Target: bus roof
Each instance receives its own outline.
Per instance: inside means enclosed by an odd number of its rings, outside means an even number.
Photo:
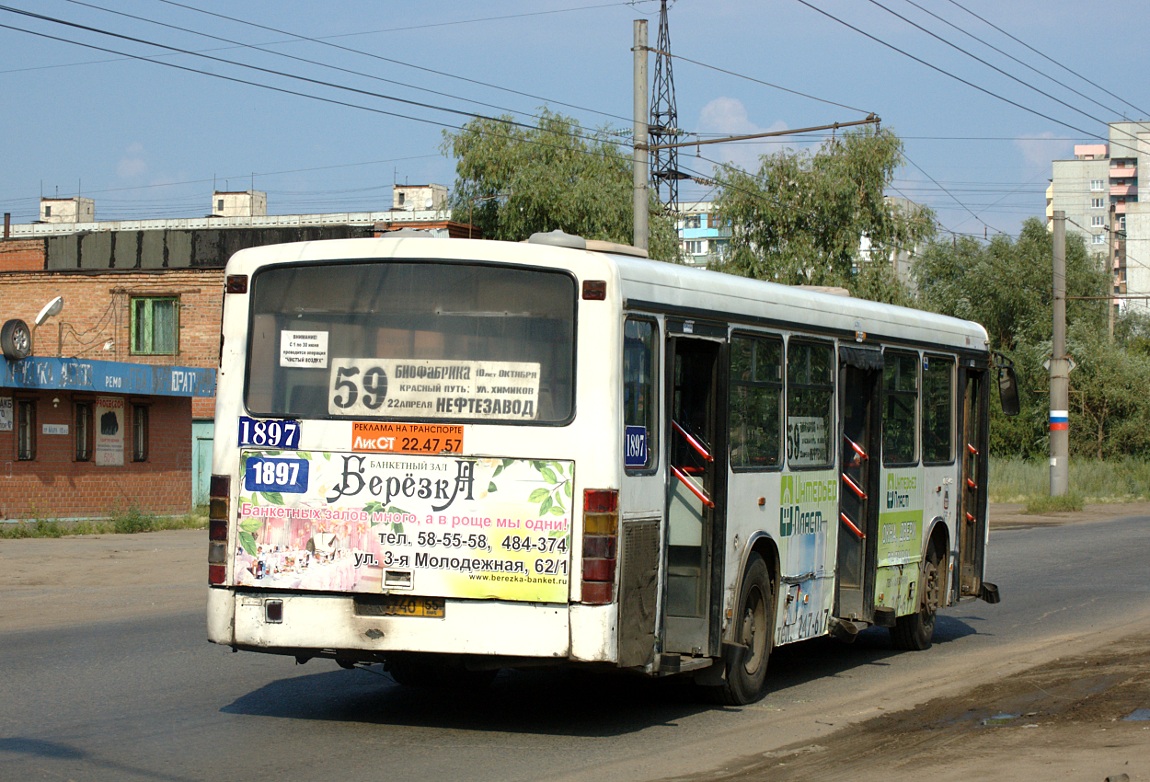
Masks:
[[[464,259],[569,268],[577,272],[592,256],[598,269],[586,271],[593,278],[613,268],[618,276],[624,308],[675,315],[688,319],[725,321],[737,325],[761,325],[838,336],[865,344],[879,341],[936,346],[985,354],[988,350],[987,331],[977,323],[917,309],[859,299],[802,286],[791,286],[606,251],[591,242],[589,250],[536,243],[407,236],[313,241],[249,248],[236,253],[228,265],[228,274],[250,273],[266,262],[356,261],[375,258]]]

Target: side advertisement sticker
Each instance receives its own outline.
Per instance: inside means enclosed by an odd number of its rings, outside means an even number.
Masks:
[[[432,456],[399,456],[353,453],[282,452],[242,453],[243,476],[238,502],[239,533],[235,554],[235,584],[271,588],[550,602],[567,601],[570,557],[574,462]]]
[[[894,608],[897,615],[904,615],[917,610],[917,594],[923,535],[923,496],[922,477],[911,470],[892,470],[885,473],[885,481],[879,515],[879,538],[877,546],[877,567],[875,593],[875,604]]]

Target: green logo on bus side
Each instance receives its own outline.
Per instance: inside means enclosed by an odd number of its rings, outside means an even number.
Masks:
[[[837,482],[833,479],[821,479],[805,480],[798,476],[786,475],[781,477],[779,513],[781,537],[816,534],[825,530],[828,518],[824,513],[824,508],[820,507],[837,501]]]

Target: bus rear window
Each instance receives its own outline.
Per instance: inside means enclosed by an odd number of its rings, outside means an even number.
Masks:
[[[245,398],[247,409],[257,415],[308,418],[358,418],[561,423],[573,414],[575,282],[567,273],[546,270],[426,261],[377,261],[373,262],[269,267],[252,279],[249,357]]]

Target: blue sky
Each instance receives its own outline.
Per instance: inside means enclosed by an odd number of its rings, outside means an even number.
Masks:
[[[19,224],[35,220],[39,196],[89,196],[101,220],[201,216],[209,211],[212,188],[266,190],[271,214],[386,210],[393,183],[454,183],[454,163],[440,152],[443,130],[465,123],[467,113],[513,115],[527,124],[542,105],[577,118],[585,127],[631,128],[633,19],[648,18],[650,45],[657,43],[659,2],[652,0],[461,0],[308,2],[127,0],[0,0],[0,5],[68,22],[71,26],[0,9],[0,208]],[[904,139],[909,163],[898,172],[892,192],[935,208],[943,230],[972,235],[1015,234],[1024,218],[1043,215],[1052,159],[1071,157],[1074,144],[1096,142],[1109,120],[1150,119],[1150,50],[1137,44],[1150,12],[1142,2],[1040,0],[676,0],[669,11],[674,70],[679,127],[702,138],[855,121],[872,112]],[[717,161],[753,168],[760,154],[819,142],[821,134],[680,151],[680,169],[708,175]],[[683,183],[680,200],[710,197],[706,186]]]

